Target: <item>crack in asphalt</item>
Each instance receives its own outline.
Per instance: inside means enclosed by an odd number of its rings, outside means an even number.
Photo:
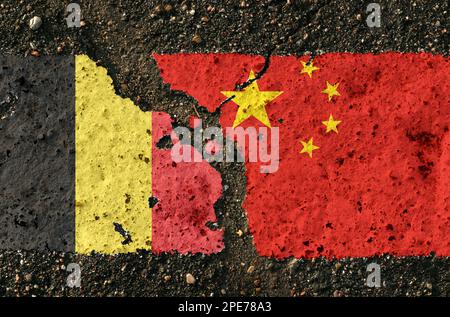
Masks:
[[[265,75],[269,68],[272,55],[281,47],[285,44],[281,40],[272,45],[265,55],[265,59],[263,67],[255,76],[253,79],[249,79],[242,83],[235,86],[236,91],[240,91],[244,89],[250,85],[255,81],[261,79]],[[322,4],[316,8],[313,8],[303,15],[311,18],[303,20],[304,19],[300,19],[301,23],[300,23],[290,31],[287,33],[286,37],[288,38],[296,34],[299,30],[310,22],[326,4]],[[214,113],[217,112],[220,114],[222,106],[232,100],[236,96],[233,95],[222,101],[216,109]],[[316,54],[312,50],[307,63],[308,65],[312,62]],[[305,52],[302,52],[296,55],[301,55]]]

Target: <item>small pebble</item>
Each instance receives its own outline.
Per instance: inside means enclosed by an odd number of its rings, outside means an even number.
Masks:
[[[35,30],[39,29],[42,24],[42,19],[40,17],[36,16],[35,16],[29,21],[29,25],[30,29],[34,31]]]
[[[121,83],[120,85],[122,92],[127,93],[129,89],[127,84],[125,83]]]
[[[338,290],[335,290],[333,293],[333,297],[342,297],[342,292]]]
[[[196,280],[194,276],[192,274],[188,273],[186,275],[186,282],[191,285],[195,284]]]
[[[32,277],[32,275],[30,274],[26,274],[25,277],[24,277],[27,282],[31,281]]]
[[[291,260],[290,260],[287,266],[288,267],[290,271],[294,271],[297,267],[298,265],[298,261],[299,263],[298,259],[294,258]]]
[[[201,37],[197,34],[193,36],[192,41],[193,42],[196,44],[202,43],[200,42],[202,41]]]
[[[173,9],[172,5],[168,4],[164,6],[164,10],[167,12],[173,11],[171,10]]]

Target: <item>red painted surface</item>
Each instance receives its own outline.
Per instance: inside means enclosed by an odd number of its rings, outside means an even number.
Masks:
[[[308,57],[280,56],[272,57],[269,69],[258,82],[260,90],[284,91],[284,93],[266,107],[272,126],[280,128],[280,168],[276,173],[264,175],[259,172],[259,163],[246,163],[248,183],[244,205],[257,250],[261,255],[282,258],[290,256],[312,258],[321,256],[332,257],[360,257],[388,253],[396,255],[424,255],[434,251],[439,256],[450,256],[450,190],[450,147],[449,126],[450,110],[449,95],[450,87],[448,58],[426,54],[385,53],[381,55],[338,53],[315,57],[314,66],[321,68],[310,78],[301,72],[300,60],[306,61]],[[220,91],[234,90],[236,84],[245,81],[251,69],[258,71],[263,67],[263,57],[234,54],[178,54],[174,55],[154,55],[164,80],[174,89],[184,91],[198,100],[199,104],[213,111],[225,98]],[[231,127],[238,107],[232,101],[222,107],[221,123],[223,127]],[[300,141],[307,141],[311,136],[320,148],[314,152],[312,158],[299,153],[302,148]],[[338,127],[339,133],[326,133],[321,122],[328,119],[330,113],[342,122]],[[328,102],[326,95],[320,92],[326,87],[326,81],[339,84],[340,96]],[[257,120],[250,118],[242,126],[262,126]]]
[[[214,231],[205,226],[209,222],[217,222],[213,206],[221,194],[221,175],[205,161],[197,163],[182,162],[177,164],[172,161],[170,149],[159,149],[155,144],[165,135],[170,135],[172,131],[170,116],[166,113],[152,112],[153,137],[152,168],[152,182],[153,196],[158,199],[158,203],[153,207],[152,216],[152,250],[156,253],[177,251],[181,253],[200,253],[209,254],[221,251],[223,247],[223,231],[219,230]],[[193,147],[185,145],[188,150],[195,151]],[[179,141],[172,135],[172,142]]]

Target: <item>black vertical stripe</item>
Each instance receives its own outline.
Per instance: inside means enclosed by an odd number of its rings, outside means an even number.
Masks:
[[[53,57],[27,58],[12,56],[2,56],[0,60],[0,249],[25,249],[74,251],[74,174],[75,169],[74,124],[75,84],[74,57]]]

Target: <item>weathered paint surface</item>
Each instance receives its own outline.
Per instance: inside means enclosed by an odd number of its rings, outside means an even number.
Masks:
[[[0,59],[0,249],[49,250],[73,251],[74,247],[74,133],[74,97],[75,91],[74,56],[27,58],[20,56],[2,55]]]
[[[446,57],[427,54],[384,53],[380,55],[336,53],[315,57],[314,68],[305,69],[307,57],[273,56],[268,70],[258,82],[259,91],[284,91],[281,95],[265,106],[271,125],[280,129],[280,169],[274,174],[260,174],[260,163],[246,163],[247,191],[244,205],[257,250],[261,255],[282,258],[290,256],[310,258],[319,257],[363,257],[386,253],[398,255],[424,255],[433,252],[442,256],[450,256],[449,157],[449,128],[450,110],[448,96],[450,67]],[[245,81],[251,70],[257,72],[262,69],[265,60],[260,56],[233,54],[177,54],[173,55],[154,55],[164,80],[175,90],[181,90],[197,99],[199,104],[213,112],[224,100],[223,91],[234,91],[236,85]],[[236,121],[239,105],[230,100],[222,106],[221,127],[232,127]],[[256,118],[250,117],[241,123],[241,127],[264,126]]]
[[[143,112],[128,99],[124,99],[116,95],[106,69],[99,67],[86,56],[78,56],[76,62],[76,252],[87,253],[94,251],[101,253],[112,253],[133,252],[140,248],[157,252],[203,253],[208,254],[220,251],[223,247],[223,231],[210,229],[206,224],[216,222],[214,204],[221,195],[221,176],[206,161],[176,164],[172,161],[170,148],[159,149],[156,144],[165,135],[170,135],[172,131],[170,116],[165,113]],[[185,145],[188,151],[195,151],[191,146]],[[179,141],[174,137],[174,143]]]
[[[124,99],[116,95],[106,69],[98,66],[86,56],[76,56],[76,205],[76,253],[87,253],[94,251],[101,253],[133,252],[139,249],[151,250],[151,227],[152,223],[151,210],[148,204],[148,199],[152,194],[152,160],[151,113],[144,113],[128,99]],[[121,226],[124,231],[119,232],[117,225]],[[126,241],[127,234],[131,238]]]
[[[217,222],[214,205],[221,194],[221,175],[205,161],[175,164],[171,157],[171,148],[158,148],[157,143],[161,138],[172,134],[171,120],[168,114],[159,112],[143,112],[131,100],[122,98],[116,94],[106,69],[98,66],[87,56],[26,59],[16,57],[0,58],[0,92],[2,96],[0,118],[0,144],[4,151],[0,151],[0,210],[0,249],[28,249],[74,251],[84,254],[94,252],[112,254],[133,252],[143,249],[158,252],[202,253],[209,254],[223,250],[223,231],[210,229],[208,224]],[[183,145],[187,151],[196,151],[190,145]],[[178,143],[176,137],[172,136],[172,143]]]
[[[172,159],[170,149],[159,149],[156,144],[164,135],[171,135],[173,144],[180,142],[172,132],[171,119],[167,113],[153,112],[153,195],[158,201],[153,209],[153,252],[157,253],[175,251],[182,253],[200,253],[209,254],[221,251],[224,247],[223,236],[223,230],[212,230],[206,225],[217,221],[214,209],[214,203],[220,198],[222,190],[221,176],[207,161],[197,162],[183,162],[175,163]],[[195,150],[191,145],[182,145],[185,151],[193,154]]]

